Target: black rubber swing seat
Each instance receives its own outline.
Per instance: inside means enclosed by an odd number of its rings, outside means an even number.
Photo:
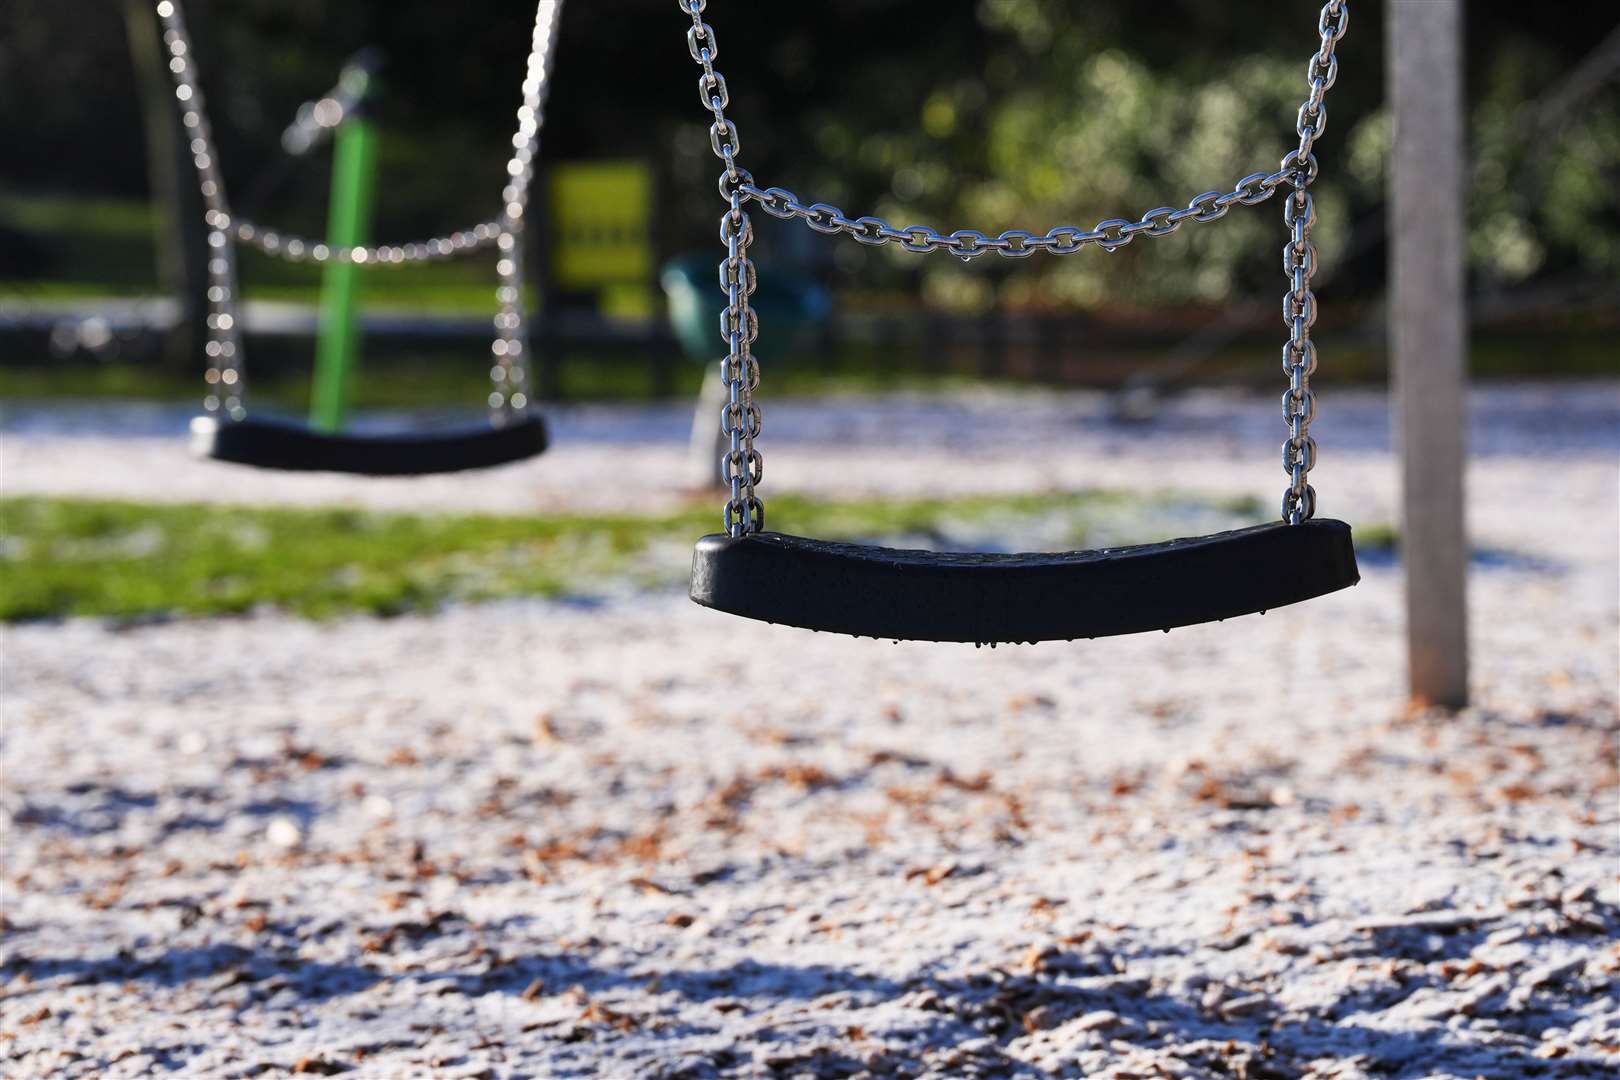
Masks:
[[[966,554],[860,546],[765,532],[737,538],[713,534],[700,539],[693,558],[690,595],[699,604],[736,615],[816,630],[878,638],[994,644],[1079,639],[1167,629],[1265,611],[1349,587],[1360,580],[1349,525],[1336,520],[1312,520],[1296,525],[1276,523],[1155,544],[1062,553]]]
[[[197,454],[217,460],[270,469],[297,471],[327,471],[378,476],[426,475],[492,467],[529,458],[542,452],[547,446],[547,432],[543,419],[530,415],[505,425],[405,434],[328,434],[290,422],[249,418],[224,423],[207,416],[192,420],[192,448]]]

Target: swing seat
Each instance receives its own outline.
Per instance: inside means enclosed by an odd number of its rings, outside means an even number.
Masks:
[[[699,605],[768,622],[865,637],[988,644],[1067,640],[1159,630],[1260,612],[1349,587],[1360,580],[1349,525],[1336,520],[1312,520],[1293,526],[1280,522],[1155,544],[1059,553],[981,554],[892,549],[831,542],[766,532],[737,538],[710,534],[699,541],[693,559],[690,595]]]
[[[377,476],[423,475],[486,468],[523,460],[541,453],[547,447],[547,430],[541,417],[532,414],[505,425],[423,433],[362,435],[321,433],[291,422],[249,418],[225,423],[210,417],[195,418],[191,425],[193,452],[202,457],[262,468],[293,471],[326,471]]]

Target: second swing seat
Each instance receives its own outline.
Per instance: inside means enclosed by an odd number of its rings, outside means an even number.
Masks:
[[[547,430],[540,416],[527,416],[507,424],[406,434],[322,433],[296,423],[251,418],[222,422],[207,416],[191,421],[192,449],[197,455],[244,465],[291,471],[327,471],[378,476],[425,475],[491,467],[526,459],[542,452],[547,446]]]

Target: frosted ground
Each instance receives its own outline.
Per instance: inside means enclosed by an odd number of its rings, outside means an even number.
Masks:
[[[1161,635],[1016,649],[862,642],[731,620],[666,594],[462,607],[434,615],[312,623],[279,616],[121,626],[84,620],[4,630],[4,924],[0,950],[0,1072],[14,1076],[608,1076],[1603,1077],[1620,1065],[1620,723],[1620,393],[1612,382],[1477,391],[1469,488],[1476,706],[1456,718],[1406,709],[1402,695],[1400,574],[1388,555],[1364,557],[1361,586],[1293,609]],[[881,495],[1109,487],[1277,498],[1279,421],[1272,396],[1194,394],[1146,425],[1118,426],[1086,395],[985,394],[767,406],[767,488]],[[185,459],[180,411],[8,412],[0,439],[4,491],[502,510],[671,505],[682,496],[686,418],[678,408],[602,408],[559,415],[557,449],[537,462],[471,478],[374,482],[255,474]],[[1397,489],[1383,399],[1342,390],[1325,396],[1320,424],[1322,512],[1365,527],[1394,521]]]

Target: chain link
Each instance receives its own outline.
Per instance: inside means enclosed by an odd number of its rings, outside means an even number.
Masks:
[[[1107,219],[1089,230],[1071,226],[1055,227],[1042,235],[1019,229],[1007,230],[994,237],[970,228],[944,233],[930,226],[896,227],[880,217],[870,216],[851,219],[838,207],[823,203],[805,204],[795,193],[781,187],[761,188],[750,180],[742,185],[743,194],[776,218],[803,220],[812,230],[830,235],[843,233],[864,244],[879,246],[894,242],[905,250],[918,253],[949,251],[965,262],[992,252],[1006,258],[1026,258],[1039,251],[1070,255],[1091,244],[1109,253],[1127,245],[1138,236],[1161,237],[1176,233],[1184,223],[1215,221],[1236,205],[1254,205],[1270,199],[1278,188],[1290,183],[1298,168],[1287,162],[1279,171],[1250,174],[1237,182],[1229,192],[1213,191],[1198,195],[1184,208],[1160,207],[1145,212],[1137,219]]]
[[[235,420],[244,418],[241,330],[237,292],[236,248],[230,231],[231,216],[213,144],[202,92],[195,79],[192,49],[179,0],[160,0],[155,9],[164,27],[163,37],[183,128],[196,172],[207,224],[208,274],[205,354],[207,358],[205,410]]]
[[[271,256],[291,262],[348,262],[385,267],[440,260],[472,253],[495,245],[502,228],[502,222],[497,219],[438,237],[396,244],[366,245],[332,248],[323,241],[270,229],[237,215],[225,217],[225,227],[233,232],[235,239]]]
[[[1309,188],[1318,174],[1312,146],[1325,130],[1327,119],[1325,96],[1337,77],[1336,45],[1348,29],[1349,11],[1346,0],[1329,0],[1319,14],[1320,47],[1307,66],[1308,94],[1299,111],[1296,130],[1300,138],[1299,146],[1284,159],[1283,166],[1292,170],[1292,190],[1285,201],[1283,219],[1291,235],[1283,250],[1283,268],[1289,283],[1282,309],[1290,337],[1283,348],[1283,368],[1289,382],[1282,399],[1282,414],[1290,433],[1282,448],[1282,465],[1290,480],[1282,496],[1281,517],[1292,526],[1313,518],[1317,507],[1316,491],[1307,479],[1317,460],[1317,446],[1309,431],[1316,414],[1316,399],[1309,382],[1318,365],[1316,346],[1309,335],[1317,317],[1317,303],[1309,284],[1317,269],[1317,254],[1311,235],[1317,214]]]
[[[497,421],[505,421],[527,409],[531,396],[526,389],[527,321],[523,298],[522,238],[523,226],[563,0],[539,0],[513,147],[500,217],[423,241],[333,248],[325,242],[267,228],[232,213],[226,197],[181,0],[158,0],[154,8],[164,27],[163,38],[181,117],[204,202],[210,254],[206,354],[209,362],[205,408],[235,421],[245,416],[236,245],[243,242],[272,257],[294,262],[345,262],[388,267],[443,259],[496,247],[499,309],[494,319],[491,409]]]
[[[759,475],[759,459],[750,439],[758,432],[758,411],[751,401],[758,370],[750,351],[757,323],[746,303],[756,278],[738,234],[752,238],[743,203],[750,199],[775,218],[802,220],[811,230],[830,235],[843,234],[871,247],[895,243],[910,253],[948,251],[966,262],[992,251],[1005,258],[1026,258],[1041,250],[1063,256],[1093,245],[1110,254],[1140,237],[1171,236],[1186,222],[1203,223],[1223,218],[1232,206],[1263,203],[1287,184],[1284,220],[1291,233],[1283,255],[1289,286],[1283,312],[1291,334],[1282,355],[1289,386],[1283,397],[1283,414],[1290,436],[1283,446],[1283,465],[1291,480],[1282,501],[1282,519],[1293,525],[1314,517],[1317,494],[1307,480],[1318,452],[1309,431],[1317,407],[1309,381],[1317,366],[1316,348],[1309,335],[1318,309],[1309,285],[1318,263],[1311,233],[1316,211],[1308,189],[1319,173],[1313,145],[1327,127],[1326,94],[1337,79],[1336,45],[1349,28],[1348,0],[1329,0],[1318,12],[1319,47],[1307,65],[1308,93],[1296,116],[1297,147],[1285,155],[1277,171],[1249,174],[1227,191],[1208,191],[1193,197],[1184,208],[1158,207],[1135,219],[1105,219],[1090,230],[1064,225],[1039,234],[1013,228],[993,237],[969,228],[946,233],[928,226],[897,227],[876,216],[852,218],[835,205],[805,202],[787,188],[758,186],[734,161],[739,145],[736,128],[723,114],[730,97],[725,81],[712,67],[718,50],[712,29],[701,19],[708,0],[677,0],[682,11],[693,19],[686,38],[691,56],[705,68],[699,84],[700,97],[715,117],[710,129],[711,149],[726,162],[720,193],[731,205],[721,231],[728,244],[728,261],[722,265],[722,286],[728,288],[728,307],[722,319],[731,351],[725,365],[731,395],[722,426],[733,442],[724,462],[733,490],[726,509],[727,529],[734,536],[746,531],[743,512],[759,505],[751,490]]]
[[[502,207],[495,236],[498,310],[494,318],[495,338],[492,344],[492,388],[488,401],[499,420],[525,413],[532,398],[527,385],[529,338],[524,292],[524,238],[526,214],[533,177],[562,8],[564,0],[538,0],[513,144],[513,153],[507,164],[508,181],[502,192]],[[472,230],[475,243],[479,230]]]
[[[698,82],[699,99],[713,117],[709,130],[710,148],[725,164],[717,185],[727,208],[720,221],[720,238],[726,246],[726,257],[719,267],[719,284],[728,299],[719,324],[728,350],[721,367],[728,398],[719,421],[729,445],[719,464],[730,491],[722,517],[727,534],[735,538],[764,530],[764,504],[755,491],[763,476],[763,458],[753,444],[761,429],[762,415],[753,398],[760,381],[759,365],[752,348],[758,335],[758,318],[749,301],[757,285],[757,272],[747,253],[754,237],[752,222],[744,209],[753,177],[736,164],[741,139],[735,124],[724,115],[730,97],[724,77],[714,68],[719,46],[713,30],[702,18],[707,0],[678,0],[680,9],[692,19],[686,38],[690,55],[703,69]]]
[[[1292,236],[1283,249],[1283,269],[1291,284],[1284,298],[1283,313],[1290,335],[1283,349],[1283,368],[1289,384],[1282,398],[1282,414],[1290,435],[1282,446],[1283,468],[1291,479],[1282,499],[1282,517],[1293,525],[1314,516],[1316,496],[1306,477],[1316,461],[1316,444],[1308,432],[1317,408],[1309,381],[1317,366],[1316,348],[1309,335],[1316,318],[1316,300],[1309,284],[1316,268],[1316,251],[1309,234],[1316,215],[1312,195],[1302,186],[1288,196],[1284,209],[1284,220]]]

